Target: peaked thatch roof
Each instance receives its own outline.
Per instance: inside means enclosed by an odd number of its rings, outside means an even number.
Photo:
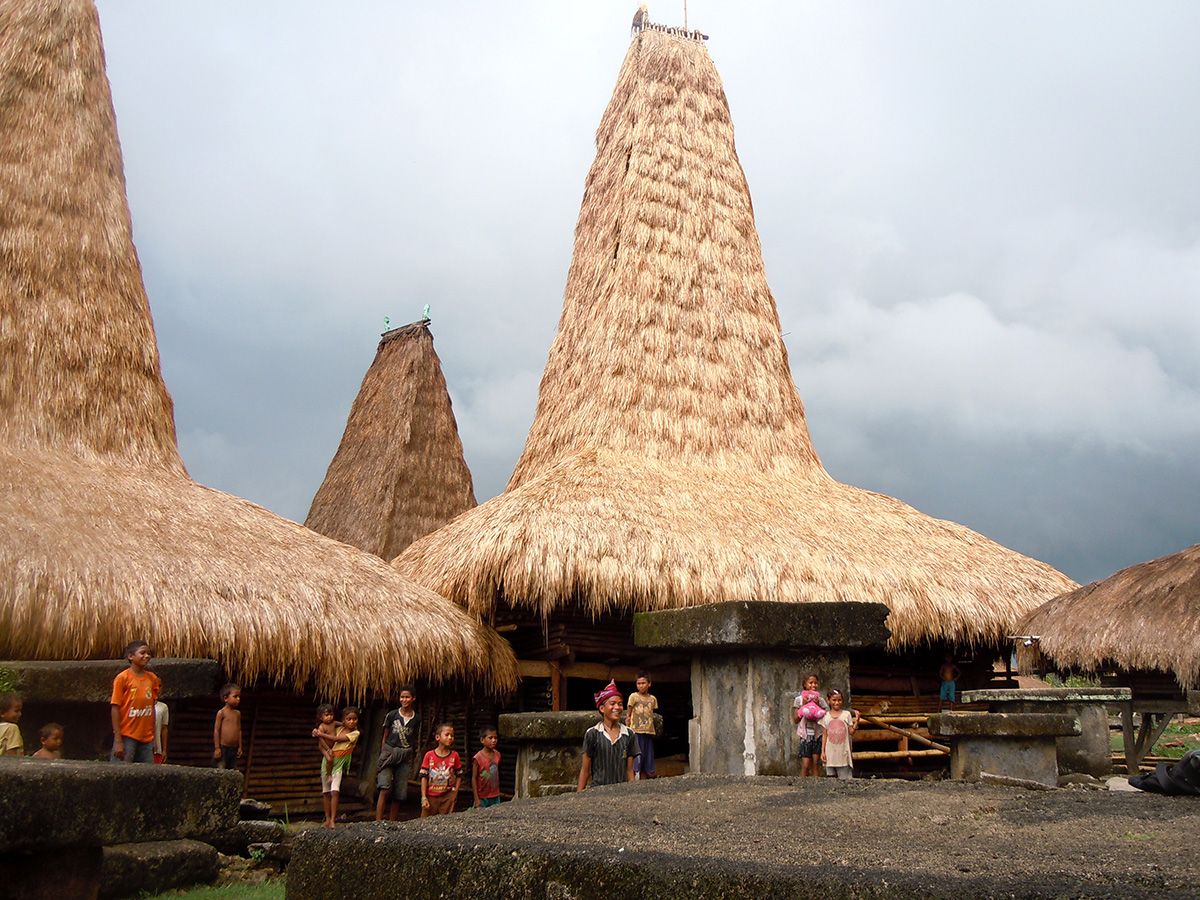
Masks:
[[[247,679],[261,674],[333,693],[388,690],[409,679],[456,680],[503,691],[516,683],[515,660],[502,639],[438,596],[403,579],[377,559],[279,518],[255,505],[191,482],[177,453],[171,401],[161,377],[157,347],[131,232],[122,165],[95,7],[90,0],[8,0],[0,6],[0,522],[0,656],[56,658],[111,656],[133,637],[145,637],[160,654],[215,657]]]
[[[1174,554],[1128,567],[1105,579],[1053,598],[1018,623],[1016,633],[1040,637],[1029,652],[1021,650],[1023,668],[1041,654],[1063,668],[1095,672],[1111,666],[1127,670],[1148,670],[1172,674],[1185,690],[1200,689],[1200,543]]]
[[[426,319],[385,333],[352,407],[341,444],[312,503],[305,526],[390,561],[416,539],[437,529],[476,504],[470,472],[465,461],[447,387]]]
[[[773,298],[766,281],[749,192],[735,149],[731,119],[719,76],[702,44],[683,36],[643,30],[632,43],[597,134],[597,155],[588,175],[559,329],[541,385],[536,419],[506,492],[411,546],[395,563],[402,573],[483,615],[500,599],[547,614],[562,603],[577,602],[592,611],[662,609],[731,600],[862,600],[888,603],[894,643],[1000,641],[1018,616],[1075,583],[1044,564],[1014,553],[959,525],[929,518],[898,501],[837,483],[825,472],[810,442],[802,403],[792,379]]]

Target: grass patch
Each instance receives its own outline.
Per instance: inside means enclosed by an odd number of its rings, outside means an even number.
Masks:
[[[1122,836],[1125,840],[1132,841],[1147,841],[1156,839],[1156,835],[1150,834],[1144,834],[1131,832],[1127,832]]]
[[[206,886],[176,890],[154,895],[143,895],[141,900],[285,900],[285,879],[276,878],[258,885],[234,884],[222,886]]]
[[[1200,724],[1183,724],[1183,717],[1177,715],[1167,727],[1162,736],[1152,749],[1149,755],[1172,759],[1180,759],[1189,749],[1200,749],[1200,728]],[[1121,733],[1114,730],[1111,734],[1111,742],[1114,753],[1118,755],[1125,753]]]

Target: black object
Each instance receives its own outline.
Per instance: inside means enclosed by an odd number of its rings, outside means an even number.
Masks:
[[[1144,791],[1169,795],[1185,795],[1200,796],[1200,749],[1188,751],[1175,765],[1170,766],[1166,763],[1159,763],[1153,773],[1128,778],[1131,785]]]

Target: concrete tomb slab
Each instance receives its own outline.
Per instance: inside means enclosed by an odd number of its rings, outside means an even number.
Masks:
[[[1079,718],[1081,729],[1080,735],[1061,736],[1056,740],[1057,762],[1060,774],[1085,774],[1100,778],[1110,775],[1113,769],[1107,703],[1127,703],[1133,698],[1130,688],[1047,688],[1043,689],[998,689],[964,691],[961,698],[964,703],[986,703],[991,713],[1058,713]]]
[[[135,843],[209,837],[230,829],[236,822],[243,778],[236,772],[166,766],[0,757],[0,886],[0,897],[36,900],[43,898],[89,900],[96,897],[100,886],[104,846]]]
[[[109,704],[115,675],[129,667],[128,660],[53,661],[0,661],[0,668],[11,672],[15,679],[15,690],[21,694],[25,704],[77,702]],[[221,670],[218,661],[204,659],[160,658],[152,660],[149,669],[159,677],[162,683],[161,699],[166,700],[213,696],[218,687]]]
[[[1050,787],[1056,786],[1058,778],[1056,739],[1060,736],[1078,736],[1081,732],[1078,717],[1062,714],[942,713],[929,717],[928,728],[931,737],[949,741],[951,748],[951,777],[957,780],[976,781],[986,774],[1034,782]]]
[[[99,893],[100,900],[114,900],[160,893],[174,888],[214,882],[219,875],[219,860],[216,848],[200,841],[183,839],[179,840],[124,844],[104,848]]]
[[[1136,900],[1199,900],[1200,886],[1194,876],[1194,812],[1188,803],[1166,803],[1154,796],[1068,789],[1045,793],[979,784],[860,780],[842,783],[826,778],[746,778],[692,775],[590,789],[581,794],[506,803],[489,809],[401,823],[310,830],[297,838],[288,872],[288,900],[361,900],[402,895],[408,900],[548,900],[615,900],[724,900],[822,896],[886,900],[967,900],[1016,896],[1031,900],[1072,897]],[[1156,836],[1130,849],[1129,832]]]
[[[634,642],[644,648],[690,650],[693,718],[689,724],[689,765],[692,772],[728,775],[787,775],[800,773],[796,727],[792,717],[793,702],[807,673],[817,674],[823,692],[835,687],[842,692],[850,709],[849,650],[884,646],[891,635],[884,623],[890,611],[885,604],[860,602],[786,603],[759,601],[722,603],[688,609],[641,613],[634,615]]]

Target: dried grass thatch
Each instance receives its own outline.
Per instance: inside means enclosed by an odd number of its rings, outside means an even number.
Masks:
[[[1022,669],[1037,665],[1044,655],[1061,668],[1095,672],[1112,667],[1132,671],[1157,671],[1174,676],[1184,690],[1200,690],[1200,543],[1179,552],[1126,568],[1113,575],[1050,600],[1017,624],[1017,633],[1040,637],[1030,648],[1020,650]]]
[[[242,500],[197,485],[188,478],[176,448],[171,402],[161,377],[156,343],[134,245],[96,10],[91,0],[8,0],[0,5],[0,522],[0,656],[62,658],[115,655],[131,637],[145,637],[160,654],[216,657],[244,678],[262,675],[336,694],[392,689],[408,679],[455,680],[499,692],[516,684],[515,658],[500,637],[445,600],[405,580],[374,557],[320,536]]]
[[[812,447],[765,274],[748,187],[736,155],[732,124],[719,76],[702,44],[682,36],[644,30],[633,41],[597,134],[598,152],[587,179],[559,328],[541,386],[536,420],[506,492],[415,543],[394,563],[404,574],[485,616],[499,600],[548,615],[561,604],[578,603],[593,612],[671,608],[731,600],[825,601],[866,600],[888,603],[894,646],[934,641],[999,643],[1020,615],[1075,584],[1069,578],[958,525],[929,518],[898,501],[837,483],[826,473]]]
[[[476,504],[470,472],[465,461],[447,387],[426,319],[385,333],[349,414],[344,436],[310,509],[305,526],[390,561],[416,539],[432,532]]]

